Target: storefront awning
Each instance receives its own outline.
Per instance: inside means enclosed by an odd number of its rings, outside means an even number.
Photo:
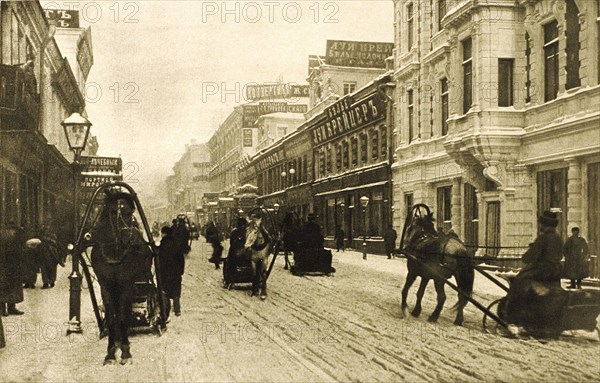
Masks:
[[[379,181],[381,182],[377,182],[369,184],[360,185],[352,187],[348,187],[341,189],[330,191],[319,193],[315,195],[316,197],[323,196],[332,195],[336,194],[343,193],[355,190],[366,189],[370,188],[384,185],[388,183],[390,181]]]

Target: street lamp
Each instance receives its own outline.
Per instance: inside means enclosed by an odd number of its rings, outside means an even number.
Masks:
[[[367,258],[367,245],[366,241],[367,231],[366,206],[367,207],[369,202],[369,198],[367,196],[363,196],[360,198],[360,202],[362,206],[363,210],[364,224],[363,247],[363,259],[366,260]]]
[[[79,270],[79,259],[81,252],[80,246],[77,242],[79,215],[78,184],[79,163],[81,154],[86,145],[92,123],[78,113],[74,113],[61,123],[63,127],[69,148],[74,154],[73,169],[73,221],[75,244],[74,248],[69,248],[72,252],[72,271],[69,277],[70,285],[69,312],[69,327],[66,334],[75,333],[81,333],[81,292],[82,276]]]

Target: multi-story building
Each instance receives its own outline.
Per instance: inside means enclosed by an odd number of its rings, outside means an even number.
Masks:
[[[286,135],[296,130],[299,125],[304,122],[304,113],[286,113],[280,112],[261,116],[257,119],[256,123],[258,130],[258,141],[256,149],[259,151],[266,148]]]
[[[32,232],[38,229],[42,223],[54,224],[62,241],[72,234],[72,228],[67,225],[58,225],[57,222],[72,222],[72,170],[69,163],[72,155],[66,141],[61,122],[74,112],[85,114],[85,102],[82,92],[93,58],[89,29],[77,29],[81,40],[73,49],[80,61],[72,62],[65,58],[54,37],[63,33],[63,28],[57,27],[54,19],[47,21],[45,13],[38,1],[5,2],[0,3],[0,49],[2,88],[0,95],[0,193],[0,229],[10,224],[20,225]],[[92,137],[84,154],[94,154],[98,147],[97,141]],[[88,66],[82,67],[79,62],[86,62]]]
[[[169,198],[169,210],[172,216],[182,213],[187,214],[191,220],[197,220],[196,213],[197,208],[201,206],[203,194],[210,191],[209,178],[209,174],[212,164],[210,161],[210,154],[206,145],[197,143],[196,140],[192,140],[190,144],[186,144],[184,153],[181,157],[175,164],[173,168],[174,175],[170,176],[167,181],[167,191]]]
[[[394,173],[395,227],[401,228],[404,217],[414,203],[423,202],[433,207],[439,227],[445,230],[454,229],[469,245],[506,246],[526,246],[537,233],[537,216],[544,210],[561,211],[559,231],[565,240],[571,226],[580,226],[593,252],[598,254],[600,235],[598,190],[600,186],[600,127],[599,45],[600,11],[598,1],[564,0],[499,0],[491,2],[438,0],[434,2],[396,0],[394,79],[396,83],[396,122],[397,130]],[[496,248],[487,253],[498,253]]]

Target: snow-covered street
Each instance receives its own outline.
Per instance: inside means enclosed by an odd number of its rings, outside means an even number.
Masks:
[[[429,324],[426,319],[436,303],[432,285],[427,289],[422,317],[402,319],[399,305],[400,291],[404,281],[405,261],[370,255],[366,262],[358,252],[334,253],[334,265],[338,271],[331,277],[295,277],[283,269],[283,259],[279,258],[269,281],[269,298],[265,301],[250,297],[244,285],[229,291],[221,286],[221,272],[207,262],[209,246],[197,240],[187,260],[182,299],[182,317],[171,317],[168,329],[161,337],[139,333],[131,338],[134,361],[131,365],[102,366],[107,339],[98,340],[89,298],[85,289],[82,296],[83,335],[65,336],[68,313],[68,269],[60,269],[57,287],[47,290],[26,290],[26,301],[18,306],[27,314],[3,318],[8,346],[0,351],[0,381],[102,382],[113,381],[241,382],[256,381],[405,381],[586,382],[597,381],[600,374],[600,342],[563,336],[559,341],[514,340],[483,333],[481,327],[482,314],[472,305],[467,305],[465,327],[453,327],[454,313],[449,309],[456,301],[456,294],[449,290],[445,309],[438,324]],[[499,289],[477,276],[475,297],[486,304],[503,295]],[[414,303],[415,286],[409,300]]]

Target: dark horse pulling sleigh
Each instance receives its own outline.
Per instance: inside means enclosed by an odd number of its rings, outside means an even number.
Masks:
[[[134,329],[148,329],[160,335],[166,329],[165,302],[161,288],[158,253],[151,231],[136,193],[129,185],[123,182],[110,182],[98,187],[89,201],[74,248],[74,254],[81,254],[80,260],[89,291],[101,337],[108,334],[108,346],[104,364],[115,363],[117,346],[121,349],[121,365],[131,361],[128,333]],[[94,280],[98,280],[103,304],[99,305],[94,288]],[[134,214],[137,210],[142,223],[143,230]],[[90,257],[87,250],[92,247]]]
[[[459,295],[455,325],[461,325],[463,321],[463,308],[469,301],[484,313],[483,322],[484,331],[513,336],[512,327],[522,327],[528,335],[536,337],[558,337],[563,331],[572,330],[600,331],[597,325],[597,318],[600,313],[600,291],[596,290],[568,291],[561,288],[559,283],[550,284],[535,281],[521,282],[517,292],[483,269],[478,263],[489,260],[488,257],[475,257],[454,234],[439,233],[434,229],[432,213],[427,205],[416,204],[406,219],[401,238],[400,252],[407,257],[408,274],[402,293],[402,309],[404,314],[407,308],[407,293],[417,276],[422,278],[417,297],[417,302],[412,312],[413,317],[421,313],[421,302],[426,286],[430,279],[434,280],[438,297],[438,304],[428,320],[437,321],[445,301],[444,284],[452,287]],[[493,302],[486,307],[472,297],[475,270],[507,292],[507,296]],[[447,281],[451,276],[455,277],[457,284]],[[505,280],[511,283],[513,279],[509,277]]]

